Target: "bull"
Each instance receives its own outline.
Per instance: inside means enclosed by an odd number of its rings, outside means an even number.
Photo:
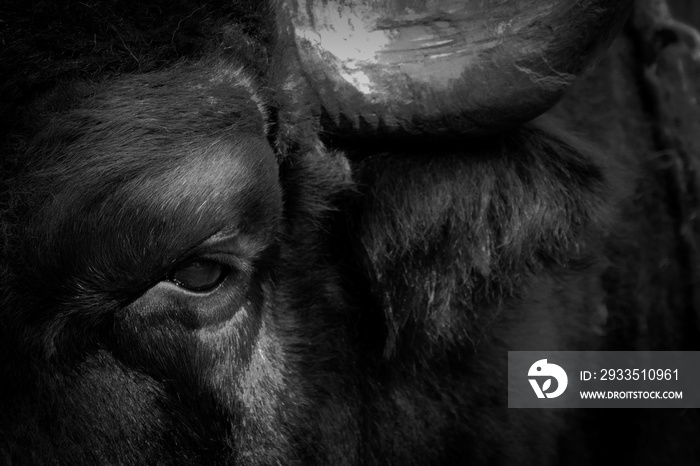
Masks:
[[[505,408],[507,350],[648,349],[698,349],[695,159],[699,121],[691,76],[698,76],[696,32],[670,19],[662,2],[638,1],[629,23],[630,1],[404,2],[348,2],[238,2],[233,5],[121,4],[105,13],[83,4],[95,18],[108,14],[142,28],[130,43],[108,22],[134,64],[113,67],[113,55],[83,37],[84,52],[67,60],[40,58],[20,26],[11,37],[5,60],[19,70],[6,72],[3,146],[0,457],[7,464],[437,464],[697,464],[698,418],[694,411],[614,413],[512,410]],[[150,7],[169,26],[162,38],[139,19]],[[17,6],[8,10],[23,28],[36,13]]]

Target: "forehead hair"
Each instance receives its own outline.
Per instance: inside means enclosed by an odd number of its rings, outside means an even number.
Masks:
[[[3,255],[18,249],[17,241],[21,241],[22,233],[16,230],[52,198],[62,192],[82,198],[87,194],[95,202],[113,193],[116,187],[141,176],[156,177],[191,160],[193,155],[212,145],[232,148],[265,144],[267,116],[264,105],[253,82],[244,69],[217,58],[194,63],[184,62],[160,71],[115,77],[101,82],[76,82],[57,87],[38,100],[28,113],[34,130],[27,131],[10,155],[12,170],[4,170],[0,203]]]
[[[14,178],[4,190],[27,195],[23,201],[14,204],[39,204],[44,197],[69,184],[114,183],[140,173],[158,174],[189,159],[194,149],[222,143],[235,146],[243,139],[255,138],[264,143],[266,128],[266,109],[252,80],[240,66],[235,66],[220,59],[210,59],[196,63],[184,62],[160,71],[123,76],[96,83],[78,82],[58,87],[41,99],[29,112],[35,128],[27,133],[11,156],[16,160],[14,170],[5,170],[4,177]]]
[[[90,84],[80,83],[54,93],[52,99],[59,104],[47,104],[49,116],[27,147],[27,155],[33,163],[50,164],[54,161],[71,164],[69,158],[79,157],[97,163],[111,157],[129,157],[133,152],[146,159],[166,150],[171,158],[186,149],[188,144],[200,144],[206,140],[231,138],[240,133],[265,134],[265,109],[252,81],[240,67],[235,68],[221,61],[194,63],[183,63],[162,71],[125,76],[102,82]]]

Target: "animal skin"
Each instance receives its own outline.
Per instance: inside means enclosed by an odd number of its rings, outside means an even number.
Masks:
[[[637,84],[634,33],[623,35],[598,67],[546,116],[490,137],[335,143],[307,110],[302,76],[280,76],[274,65],[266,8],[241,3],[234,12],[238,23],[212,21],[214,6],[201,6],[195,31],[214,32],[179,55],[144,59],[140,69],[99,70],[85,56],[86,72],[45,73],[45,82],[9,76],[4,91],[14,98],[3,114],[2,229],[0,328],[0,459],[3,464],[407,464],[653,464],[673,458],[673,464],[698,464],[696,414],[668,412],[599,413],[583,410],[507,410],[507,350],[697,349],[696,329],[679,331],[689,321],[685,302],[666,304],[653,311],[634,290],[645,284],[655,303],[676,295],[677,261],[662,272],[653,263],[674,257],[675,226],[662,169],[653,165],[652,119]],[[660,319],[670,324],[645,334],[641,330]]]

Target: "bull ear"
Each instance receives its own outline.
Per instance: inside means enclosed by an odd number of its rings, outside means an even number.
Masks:
[[[393,134],[404,135],[485,134],[532,119],[554,105],[572,83],[612,41],[631,11],[632,0],[342,0],[288,0],[279,2],[278,18],[313,94],[324,130],[338,137],[362,137]]]

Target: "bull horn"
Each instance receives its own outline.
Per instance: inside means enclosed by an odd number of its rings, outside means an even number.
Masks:
[[[530,120],[553,106],[577,77],[605,50],[622,26],[632,7],[632,0],[286,0],[280,4],[303,71],[319,102],[323,129],[342,138],[388,134],[485,134]]]

